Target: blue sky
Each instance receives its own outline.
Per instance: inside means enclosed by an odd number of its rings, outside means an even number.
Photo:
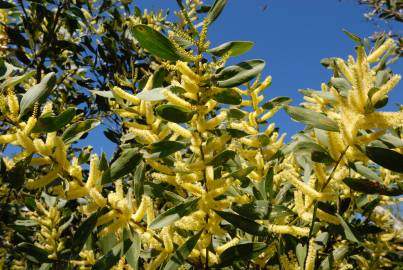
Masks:
[[[354,43],[342,32],[343,28],[364,38],[376,31],[389,30],[391,26],[383,23],[373,23],[366,20],[362,14],[366,11],[366,7],[358,5],[356,0],[228,0],[228,4],[219,18],[212,25],[208,33],[208,37],[213,46],[232,40],[249,40],[255,42],[255,46],[247,53],[231,61],[238,62],[249,59],[260,58],[266,61],[265,75],[271,75],[273,79],[272,86],[265,92],[268,99],[278,96],[288,96],[294,99],[294,106],[302,101],[302,97],[296,90],[305,88],[320,89],[320,84],[329,80],[331,72],[327,70],[319,63],[322,58],[335,56],[345,58],[350,54],[354,54]],[[116,147],[103,136],[101,128],[97,128],[81,145],[93,144],[95,152],[106,151],[109,157]],[[286,132],[288,140],[295,133],[303,128],[303,126],[291,120],[284,112],[280,112],[272,119],[282,132]],[[139,7],[154,10],[164,9],[168,8],[172,11],[177,9],[176,0],[147,0],[138,2]],[[390,94],[390,103],[386,109],[395,110],[394,103],[403,103],[403,82]],[[403,60],[391,66],[394,72],[403,73]],[[262,8],[266,4],[267,8],[264,12]],[[399,29],[396,25],[392,26],[395,30]]]

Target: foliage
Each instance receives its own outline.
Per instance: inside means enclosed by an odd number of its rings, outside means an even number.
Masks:
[[[345,32],[356,44],[356,57],[326,59],[321,62],[333,73],[331,79],[318,90],[301,90],[305,103],[291,107],[289,98],[281,96],[265,100],[265,89],[271,85],[271,76],[260,78],[265,66],[264,60],[254,59],[228,66],[227,60],[251,49],[254,43],[247,41],[230,41],[211,49],[207,36],[208,28],[221,13],[227,1],[217,0],[208,7],[200,1],[178,1],[177,22],[170,22],[163,14],[141,11],[129,1],[20,1],[15,3],[0,1],[1,17],[11,21],[1,26],[0,95],[0,144],[2,151],[0,163],[0,269],[358,269],[390,269],[402,267],[402,225],[387,206],[398,202],[403,190],[401,165],[403,161],[402,142],[403,110],[387,112],[380,110],[388,101],[388,94],[399,82],[400,76],[385,68],[397,45],[390,39],[378,42],[372,50],[366,49],[358,36]],[[105,133],[118,147],[109,161],[104,153],[92,153],[91,146],[78,149],[74,146],[104,119],[113,120],[113,128]],[[307,126],[287,144],[271,119],[282,107],[295,120]]]

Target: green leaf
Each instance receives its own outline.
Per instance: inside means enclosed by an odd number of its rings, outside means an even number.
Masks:
[[[350,39],[359,44],[362,44],[362,42],[361,38],[354,34],[344,29],[343,30],[342,29],[343,33],[347,35]]]
[[[195,246],[199,239],[202,233],[202,231],[201,231],[196,234],[188,239],[183,245],[179,247],[176,251],[170,258],[166,265],[165,264],[164,270],[175,270],[179,269],[180,266],[183,265],[189,255]]]
[[[216,94],[212,97],[213,99],[220,103],[234,105],[238,105],[242,102],[242,98],[240,94],[234,89],[230,88],[226,89],[225,89]]]
[[[51,113],[47,113],[47,114],[40,116],[32,130],[33,133],[47,132],[46,133],[57,131],[64,127],[73,120],[74,117],[76,112],[75,108],[70,107],[72,108],[68,108],[64,111],[58,115],[56,116]]]
[[[168,156],[182,149],[186,148],[186,144],[181,142],[175,141],[159,141],[161,142],[154,143],[150,145],[150,152],[153,153],[158,153],[157,157],[160,158]]]
[[[2,0],[0,0],[0,9],[10,9],[15,7],[15,5],[9,2]]]
[[[92,94],[107,98],[114,98],[113,92],[111,91],[104,91],[94,90],[90,90],[90,91]]]
[[[347,246],[343,246],[341,247],[336,249],[328,256],[322,261],[318,269],[321,270],[329,270],[334,269],[333,267],[333,263],[341,261],[349,251],[349,247]]]
[[[365,166],[357,162],[353,164],[350,164],[351,168],[362,176],[371,180],[374,180],[381,181],[381,177],[375,172],[368,167]]]
[[[241,261],[249,261],[255,258],[260,254],[267,248],[267,244],[260,242],[256,242],[252,243],[245,243],[230,247],[223,252],[220,256],[220,262],[218,266],[214,266],[218,268],[232,265],[236,262]]]
[[[343,95],[347,95],[347,93],[352,87],[351,85],[346,79],[342,78],[338,78],[332,77],[330,81],[334,88],[335,88]]]
[[[313,151],[311,154],[311,160],[315,162],[327,164],[330,164],[334,162],[334,161],[331,157],[327,152],[317,151]]]
[[[359,178],[346,178],[342,181],[353,190],[367,194],[377,194],[391,196],[398,196],[402,194],[403,190],[397,185],[392,185],[386,186],[377,181]]]
[[[222,56],[228,53],[229,53],[230,56],[237,56],[244,53],[248,51],[253,47],[254,43],[255,42],[247,41],[231,41],[222,44],[214,48],[207,50],[207,52],[213,55],[218,56]]]
[[[216,166],[221,165],[227,162],[229,159],[233,159],[235,156],[236,154],[237,153],[231,150],[224,150],[212,158],[207,164],[208,165]]]
[[[81,121],[74,123],[65,130],[62,135],[62,138],[65,144],[70,144],[78,140],[86,133],[100,124],[100,121],[95,119],[86,119],[88,120]]]
[[[208,24],[210,24],[214,22],[216,20],[223,10],[227,2],[227,0],[215,0],[214,4],[213,4],[208,13],[206,17],[207,21],[208,19]]]
[[[169,104],[165,104],[158,106],[156,109],[156,113],[162,118],[168,121],[178,123],[182,123],[190,121],[194,114],[194,112],[189,109],[175,105]]]
[[[218,211],[214,211],[221,217],[236,227],[244,231],[253,235],[255,235],[264,236],[268,234],[268,232],[267,228],[262,225],[259,224],[250,219],[244,217],[230,212]]]
[[[51,72],[44,76],[39,84],[35,85],[28,90],[22,97],[20,105],[20,117],[26,114],[34,105],[37,101],[39,101],[44,98],[52,91],[56,84],[56,76],[54,72]]]
[[[284,96],[278,96],[280,97],[276,97],[265,103],[262,106],[263,109],[270,110],[276,107],[281,107],[290,103],[292,100],[291,98]]]
[[[248,166],[248,167],[237,170],[228,175],[228,177],[233,177],[242,181],[246,181],[246,179],[247,175],[253,171],[255,168],[256,170],[256,166]]]
[[[130,239],[126,239],[118,244],[114,247],[108,253],[103,256],[95,263],[91,269],[94,270],[101,270],[110,269],[115,265],[116,265],[122,256],[124,256],[131,246],[132,245],[132,241]]]
[[[290,209],[285,206],[281,205],[275,205],[271,207],[270,216],[269,215],[269,220],[273,220],[277,218],[281,218],[287,216],[291,216],[295,214],[290,210]]]
[[[156,217],[153,221],[149,226],[150,229],[158,229],[168,225],[191,213],[196,209],[199,198],[195,198],[188,201],[184,203],[178,205],[168,210]]]
[[[20,76],[16,76],[14,77],[8,78],[1,84],[0,89],[10,88],[15,86],[24,81],[25,81],[30,78],[37,73],[35,72],[37,71],[30,71]],[[12,66],[7,63],[5,63],[5,65],[7,68],[7,69],[3,75],[4,76],[9,76],[12,71]]]
[[[232,108],[233,109],[229,109],[227,115],[229,118],[238,119],[238,120],[244,118],[246,114],[246,113],[238,109]]]
[[[98,212],[95,212],[80,225],[77,229],[74,235],[72,240],[71,253],[71,259],[76,259],[79,254],[87,240],[96,226],[98,216]]]
[[[239,64],[227,67],[224,68],[214,75],[213,80],[216,86],[224,88],[229,88],[233,87],[238,86],[251,80],[257,76],[263,69],[265,65],[265,60],[256,59],[255,60],[251,60],[239,63]]]
[[[256,201],[246,204],[234,204],[232,207],[233,210],[239,214],[243,216],[252,220],[265,220],[269,218],[271,210],[271,204],[269,201],[261,200],[256,200]]]
[[[301,107],[285,106],[285,111],[296,121],[304,123],[304,124],[312,126],[316,128],[325,130],[330,131],[335,131],[335,132],[339,131],[339,129],[337,123],[323,114],[304,108]]]
[[[139,260],[141,249],[141,241],[140,237],[137,232],[124,229],[123,234],[123,238],[126,239],[130,239],[132,242],[132,244],[126,253],[125,258],[127,262],[134,270],[138,270],[139,268],[138,262]]]
[[[366,149],[366,153],[369,158],[374,162],[380,165],[385,168],[396,172],[403,173],[403,155],[395,151],[389,149],[378,147],[373,147],[367,146]]]
[[[350,225],[338,214],[335,215],[338,217],[338,218],[342,227],[343,227],[345,236],[347,240],[349,240],[353,242],[360,243],[360,242],[355,235],[350,227]]]
[[[140,92],[140,93],[136,95],[139,99],[147,101],[158,101],[165,100],[166,98],[165,94],[163,93],[168,90],[165,88],[159,87],[161,88],[155,88],[151,90],[144,90]]]
[[[119,157],[114,161],[111,165],[103,174],[101,183],[106,184],[114,181],[124,176],[129,173],[133,172],[142,159],[142,155],[137,148],[127,149],[123,150]]]
[[[188,61],[189,59],[178,51],[168,38],[152,28],[146,25],[135,25],[132,30],[133,35],[144,49],[148,50],[152,55],[163,59],[171,61],[175,61],[179,60]]]
[[[51,260],[47,257],[51,254],[49,252],[34,245],[29,243],[24,242],[19,244],[15,247],[17,252],[24,254],[24,257],[30,261],[34,262],[35,263],[44,263],[51,262]]]
[[[135,199],[139,206],[140,205],[142,196],[144,193],[144,188],[145,170],[146,166],[144,162],[142,161],[140,161],[140,162],[136,168],[136,169],[134,173],[134,177],[133,182]]]
[[[27,157],[17,162],[10,170],[5,173],[3,182],[4,181],[5,183],[9,183],[10,186],[15,189],[19,189],[24,185],[26,177],[25,178],[25,173],[28,166],[31,161],[32,157],[32,154]]]

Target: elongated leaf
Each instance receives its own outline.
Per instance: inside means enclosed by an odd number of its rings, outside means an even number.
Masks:
[[[401,173],[403,173],[403,155],[395,151],[389,149],[378,147],[372,147],[368,146],[367,148],[366,146],[366,153],[369,158],[374,162],[378,164],[387,169]]]
[[[142,159],[142,155],[137,148],[127,149],[123,150],[121,154],[102,175],[102,184],[106,184],[114,181],[124,176],[129,173],[133,172]]]
[[[338,262],[342,260],[348,252],[349,251],[349,247],[347,246],[343,246],[341,247],[336,249],[327,257],[322,261],[318,269],[321,270],[329,270],[334,269],[333,264],[334,262]]]
[[[118,244],[114,247],[108,253],[103,256],[95,263],[91,269],[94,270],[101,270],[110,269],[115,265],[117,264],[121,257],[125,255],[128,250],[131,246],[133,242],[129,239],[127,239],[122,242]]]
[[[255,258],[264,251],[267,247],[266,243],[256,242],[254,243],[245,243],[234,246],[231,247],[225,250],[220,256],[220,264],[214,267],[218,267],[216,268],[223,267],[232,265],[236,262],[243,261],[249,261]]]
[[[366,194],[377,194],[391,196],[397,196],[402,195],[403,191],[399,186],[400,185],[394,185],[386,186],[377,181],[359,178],[346,178],[342,181],[352,189],[359,192],[362,192]]]
[[[346,79],[342,78],[338,78],[332,77],[330,81],[333,86],[342,94],[340,95],[346,96],[348,91],[353,87],[351,85]]]
[[[107,98],[114,98],[113,92],[111,91],[104,91],[94,90],[90,90],[90,91],[92,94]]]
[[[146,25],[135,25],[132,30],[133,36],[135,37],[142,47],[149,51],[152,55],[166,60],[173,61],[181,60],[186,61],[190,59],[178,52],[175,47],[167,37],[150,27]]]
[[[271,204],[269,201],[261,200],[257,200],[253,202],[246,204],[234,204],[232,207],[233,210],[239,214],[243,216],[252,220],[263,220],[268,219],[270,214],[271,208]]]
[[[138,98],[142,100],[149,101],[158,101],[165,100],[166,98],[165,94],[163,93],[168,90],[165,88],[155,88],[151,90],[144,90],[138,94],[137,95]]]
[[[23,242],[25,243],[21,243],[16,246],[16,251],[21,253],[24,254],[24,257],[29,260],[35,263],[42,263],[51,262],[51,260],[47,257],[51,254],[49,252],[34,245],[29,243]]]
[[[219,87],[228,88],[238,86],[244,83],[249,81],[257,76],[263,69],[265,65],[265,61],[258,59],[254,59],[256,60],[251,60],[239,63],[239,64],[227,67],[219,71],[213,78],[214,83]]]
[[[7,9],[14,8],[15,6],[14,4],[3,0],[0,0],[0,9]]]
[[[130,239],[132,242],[132,244],[125,254],[125,258],[127,262],[133,269],[134,270],[138,270],[139,268],[139,260],[141,249],[141,241],[140,237],[137,232],[125,229],[123,232],[123,238],[126,239]]]
[[[343,33],[347,35],[350,39],[359,44],[362,44],[362,41],[360,37],[344,29],[343,30],[342,29]]]
[[[211,165],[216,166],[226,163],[229,159],[233,159],[235,156],[236,154],[237,153],[231,150],[224,150],[212,158],[212,160],[207,163],[207,165]]]
[[[244,231],[253,235],[257,235],[264,236],[268,234],[268,231],[266,227],[257,223],[252,220],[239,215],[228,212],[220,211],[216,211],[217,214],[224,219],[236,227]]]
[[[54,72],[51,72],[44,76],[39,84],[35,85],[28,90],[23,96],[21,100],[20,107],[20,117],[24,115],[26,113],[33,107],[36,102],[41,100],[42,98],[46,97],[55,86],[56,82],[56,76]]]
[[[50,113],[48,114],[43,115],[38,119],[36,124],[32,130],[33,133],[48,132],[46,133],[57,131],[64,127],[73,120],[76,111],[75,108],[67,108],[67,109],[58,115],[56,116]]]
[[[232,108],[233,109],[229,109],[227,115],[230,118],[239,119],[243,119],[241,118],[245,117],[246,113],[238,109]]]
[[[234,105],[238,105],[242,102],[242,98],[241,95],[234,89],[230,88],[219,92],[212,97],[213,99],[220,103]]]
[[[184,143],[179,142],[175,141],[163,141],[155,143],[154,143],[150,145],[150,152],[153,153],[158,153],[158,157],[160,158],[165,157],[174,153],[182,149],[186,148],[186,144]]]
[[[98,212],[97,212],[93,214],[88,218],[78,227],[76,232],[73,237],[72,241],[71,254],[71,259],[75,259],[78,255],[82,249],[85,243],[89,237],[96,226],[98,216]]]
[[[19,76],[12,77],[7,79],[1,84],[0,89],[10,88],[15,86],[24,81],[25,81],[30,78],[37,73],[35,72],[37,71],[31,71]],[[7,69],[3,75],[4,76],[9,76],[12,71],[12,66],[7,63],[5,63],[5,67],[7,67]]]
[[[178,220],[182,217],[187,215],[191,213],[196,209],[197,205],[199,199],[197,198],[184,203],[178,205],[168,210],[156,217],[153,221],[149,226],[149,228],[154,229],[158,229],[173,223],[174,222]]]
[[[145,163],[142,161],[140,161],[140,162],[136,168],[134,175],[133,184],[134,188],[134,192],[135,198],[138,204],[138,206],[141,202],[142,195],[144,194],[144,189],[145,169]]]
[[[231,41],[222,44],[214,48],[208,50],[207,52],[211,53],[213,55],[218,56],[222,56],[228,53],[229,53],[230,56],[237,56],[244,53],[248,51],[253,47],[254,43],[250,41]]]
[[[221,13],[225,6],[227,2],[227,0],[215,0],[214,4],[213,4],[208,13],[206,17],[207,21],[208,19],[208,24],[210,24],[214,22],[218,17]]]
[[[370,179],[371,180],[381,181],[381,177],[371,169],[357,162],[353,164],[350,164],[351,168],[358,173],[366,178]]]
[[[176,251],[171,257],[167,263],[164,268],[164,270],[177,270],[184,263],[191,252],[195,246],[200,237],[202,233],[202,231],[200,231],[200,232],[189,238],[183,245],[179,247]]]
[[[272,99],[264,104],[263,105],[262,107],[265,109],[270,110],[274,108],[275,107],[281,107],[285,105],[286,105],[292,101],[292,99],[288,97],[283,96],[279,96]]]
[[[335,215],[338,217],[338,218],[342,227],[343,227],[345,236],[347,239],[353,242],[360,243],[360,242],[350,227],[350,225],[338,214]]]
[[[78,140],[86,133],[100,124],[100,121],[99,121],[95,119],[86,119],[88,120],[81,121],[74,123],[69,127],[66,129],[62,135],[62,138],[65,144],[70,144]]]
[[[323,114],[304,108],[301,107],[285,106],[285,111],[296,121],[304,123],[304,124],[312,126],[316,128],[325,130],[330,131],[335,131],[335,132],[339,131],[339,129],[337,123]]]
[[[182,123],[190,121],[194,114],[194,112],[186,108],[175,105],[169,104],[165,104],[157,107],[156,110],[157,114],[162,118],[168,121],[178,123]]]

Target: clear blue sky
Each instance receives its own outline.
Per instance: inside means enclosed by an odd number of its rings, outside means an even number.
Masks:
[[[366,10],[365,6],[359,6],[356,0],[228,0],[228,4],[219,18],[210,28],[208,35],[213,47],[230,40],[249,40],[255,42],[254,48],[247,53],[235,59],[236,62],[249,59],[260,58],[266,60],[266,68],[263,75],[270,74],[273,78],[272,86],[266,91],[267,98],[272,98],[276,96],[288,96],[294,99],[294,106],[303,100],[297,90],[303,88],[320,89],[320,84],[329,80],[331,73],[318,62],[323,58],[335,56],[345,58],[350,54],[354,54],[354,43],[341,30],[346,29],[363,37],[369,36],[375,31],[388,30],[390,26],[382,23],[375,24],[366,20],[363,15]],[[110,156],[116,147],[106,139],[102,133],[102,128],[98,128],[79,145],[93,144],[95,152],[100,153],[102,149]],[[284,112],[280,112],[273,119],[282,132],[287,132],[287,138],[304,127],[289,118]],[[176,0],[147,0],[138,2],[139,7],[155,10],[168,8],[172,11],[177,9]],[[398,86],[390,96],[390,103],[386,109],[395,110],[394,103],[403,103],[403,81]],[[403,60],[390,67],[396,73],[403,73]],[[398,30],[401,25],[395,24],[393,29]],[[264,12],[262,8],[266,4],[267,8]]]

